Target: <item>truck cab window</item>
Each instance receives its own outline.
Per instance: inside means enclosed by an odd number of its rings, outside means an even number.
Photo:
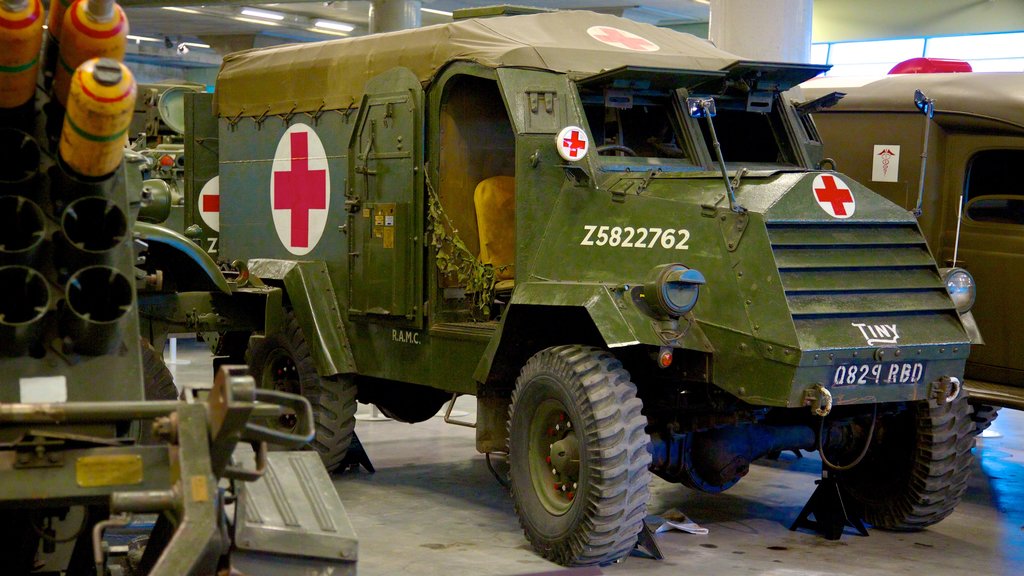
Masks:
[[[715,94],[709,95],[691,94],[695,96],[712,96],[715,100],[718,115],[713,119],[716,133],[720,142],[723,156],[727,164],[741,164],[747,167],[758,164],[782,165],[797,166],[797,161],[790,137],[786,130],[781,108],[782,104],[777,96],[773,97],[769,111],[749,110],[746,96],[727,94]],[[710,134],[706,121],[699,121],[700,129],[709,151],[714,156]]]
[[[1024,225],[1024,189],[1012,185],[1016,180],[1018,167],[1024,163],[1024,149],[999,149],[979,152],[968,163],[965,188],[966,216],[974,221],[1007,224]]]
[[[592,146],[602,156],[626,156],[646,158],[686,159],[685,148],[679,136],[678,121],[669,92],[662,91],[629,89],[580,90],[585,112],[593,140]]]

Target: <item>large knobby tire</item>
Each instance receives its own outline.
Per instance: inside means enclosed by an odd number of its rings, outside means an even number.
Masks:
[[[546,558],[566,566],[607,564],[627,556],[635,545],[649,501],[650,464],[649,437],[645,431],[647,421],[629,374],[608,351],[573,344],[545,349],[533,356],[521,371],[512,398],[509,421],[509,481],[515,508],[525,533],[533,548]]]
[[[144,384],[144,400],[176,400],[178,396],[178,391],[174,383],[173,377],[163,359],[161,352],[156,351],[148,339],[142,338],[140,344]]]
[[[338,467],[344,459],[354,434],[357,388],[350,376],[320,377],[301,328],[293,313],[289,311],[286,315],[283,330],[262,338],[254,338],[246,354],[246,360],[251,374],[259,387],[301,394],[312,403],[316,434],[310,445],[318,451],[327,470],[332,471]],[[283,417],[276,421],[276,426],[284,430],[294,431],[294,417]]]
[[[975,425],[975,434],[979,435],[989,428],[993,422],[998,416],[999,407],[985,404],[971,404],[971,419]]]
[[[875,527],[898,531],[917,531],[937,523],[952,513],[964,494],[972,465],[975,427],[965,393],[955,400],[940,405],[933,401],[918,401],[909,404],[906,410],[879,420],[874,440],[864,460],[851,471],[842,473],[842,483],[863,508],[865,519]]]

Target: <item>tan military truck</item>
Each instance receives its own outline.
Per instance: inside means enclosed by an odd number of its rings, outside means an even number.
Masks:
[[[985,345],[972,347],[966,371],[968,389],[975,404],[975,418],[983,428],[995,413],[988,405],[1024,408],[1024,336],[1018,330],[1024,323],[1024,307],[1016,305],[1024,277],[1024,187],[1016,182],[1018,168],[1024,165],[1024,73],[941,73],[897,75],[870,79],[816,79],[803,85],[803,98],[807,103],[836,91],[846,94],[833,107],[817,107],[812,116],[824,144],[825,156],[834,159],[838,169],[871,186],[873,190],[910,209],[917,207],[919,186],[924,184],[920,225],[940,266],[957,266],[968,270],[977,282],[977,298],[972,310]],[[915,105],[915,90],[934,103],[931,121]],[[922,162],[926,124],[929,128],[926,162]]]

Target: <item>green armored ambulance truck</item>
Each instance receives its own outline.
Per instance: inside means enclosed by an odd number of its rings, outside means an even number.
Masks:
[[[1024,310],[1014,304],[1024,278],[1024,191],[1015,184],[1016,170],[1024,159],[1024,73],[940,73],[899,75],[854,82],[835,79],[816,87],[820,81],[809,82],[804,92],[809,99],[837,89],[846,94],[835,106],[817,111],[813,116],[825,144],[825,154],[835,159],[839,167],[898,204],[913,208],[917,198],[926,119],[914,108],[914,91],[919,90],[934,102],[934,114],[928,139],[924,202],[920,225],[940,264],[965,268],[978,282],[978,294],[972,310],[985,345],[973,347],[966,368],[966,387],[974,403],[979,426],[984,427],[995,412],[988,405],[1024,408],[1024,336],[1020,335]]]
[[[963,494],[971,461],[972,427],[960,383],[970,341],[914,216],[844,174],[816,169],[822,147],[782,91],[823,71],[821,67],[744,61],[692,36],[586,11],[483,18],[361,38],[244,52],[227,56],[218,79],[214,116],[190,119],[191,142],[218,142],[219,169],[188,185],[194,196],[216,174],[220,256],[235,267],[226,280],[214,269],[191,275],[186,261],[161,258],[160,246],[184,239],[153,229],[149,267],[162,271],[162,288],[142,297],[141,310],[151,335],[186,329],[204,334],[220,355],[246,359],[260,385],[301,392],[314,403],[317,447],[328,466],[337,466],[349,446],[357,400],[374,403],[387,415],[409,423],[426,420],[457,393],[478,397],[477,446],[481,452],[508,451],[513,499],[527,537],[539,554],[566,565],[599,564],[621,559],[634,547],[649,498],[650,473],[711,493],[728,489],[747,473],[752,460],[781,449],[821,449],[831,470],[850,466],[842,481],[875,526],[907,530],[925,527],[949,515]],[[194,112],[208,105],[198,98],[187,105]]]

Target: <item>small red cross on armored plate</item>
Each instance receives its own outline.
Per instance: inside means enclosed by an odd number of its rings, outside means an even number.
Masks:
[[[567,126],[560,131],[556,138],[556,147],[559,154],[565,161],[577,161],[583,158],[587,153],[589,149],[589,141],[586,133],[582,128],[575,126]]]
[[[219,232],[219,217],[220,207],[219,184],[219,176],[215,176],[202,187],[199,197],[198,204],[199,214],[203,222],[211,229],[216,232]]]
[[[831,174],[820,174],[815,177],[812,185],[812,189],[815,200],[822,209],[832,217],[842,219],[849,218],[854,214],[856,207],[856,201],[850,188],[839,178]]]
[[[329,171],[325,150],[315,131],[308,125],[298,123],[289,127],[280,139],[275,153],[270,184],[271,208],[275,228],[282,243],[289,252],[296,255],[304,255],[314,250],[322,235],[328,218],[330,182]]]
[[[619,48],[636,51],[645,52],[652,52],[657,51],[661,48],[656,44],[639,35],[623,30],[608,26],[593,26],[587,29],[587,33],[593,38],[605,44]]]

